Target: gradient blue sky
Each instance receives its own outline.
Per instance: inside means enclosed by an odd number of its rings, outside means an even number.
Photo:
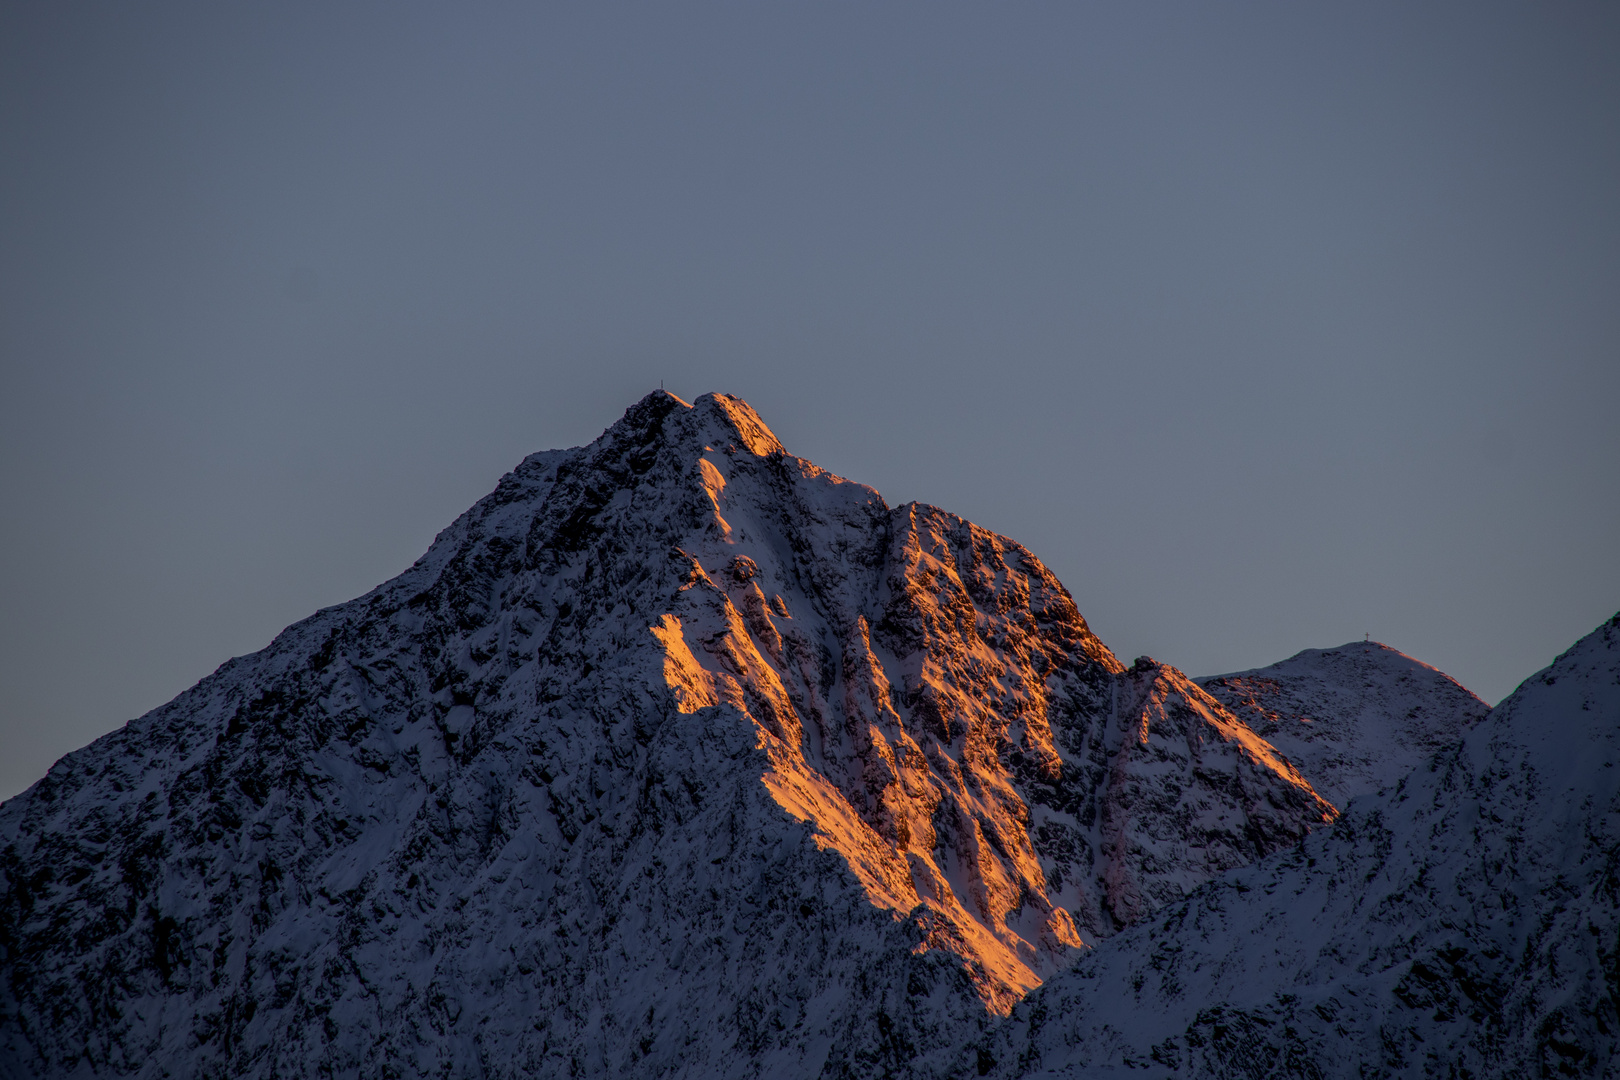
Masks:
[[[1368,634],[1449,672],[1493,702],[1620,605],[1620,4],[278,4],[5,4],[0,14],[0,797],[20,791],[62,753],[167,700],[227,658],[263,647],[283,625],[390,578],[528,451],[587,442],[661,379],[685,398],[718,389],[749,399],[793,451],[901,500],[931,501],[1026,543],[1057,571],[1101,637],[1126,659],[1145,652],[1199,675],[1251,666]]]

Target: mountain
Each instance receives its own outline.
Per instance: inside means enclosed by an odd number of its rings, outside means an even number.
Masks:
[[[1394,784],[1435,753],[1458,743],[1468,729],[1490,712],[1489,706],[1444,673],[1377,642],[1354,642],[1335,649],[1304,651],[1269,667],[1198,679],[1197,683],[1298,768],[1323,797],[1341,809],[1353,797]]]
[[[1620,619],[1618,614],[1525,683],[1455,747],[1442,751],[1391,789],[1354,802],[1332,828],[1313,833],[1299,849],[1231,873],[1101,946],[1018,1005],[1009,1023],[967,1057],[999,1077],[1144,1075],[1210,1077],[1611,1077],[1619,1075],[1620,1003]]]
[[[592,445],[529,456],[393,582],[290,627],[262,652],[233,660],[168,704],[57,763],[42,782],[0,807],[0,1076],[849,1076],[950,1072],[958,1049],[1089,946],[1187,895],[1212,876],[1296,844],[1335,811],[1275,749],[1178,670],[1143,659],[1128,669],[1091,633],[1065,588],[1022,546],[929,505],[888,506],[877,493],[788,454],[746,403],[718,394],[686,403],[660,391],[636,404]]]

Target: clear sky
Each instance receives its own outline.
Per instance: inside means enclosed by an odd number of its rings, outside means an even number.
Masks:
[[[19,791],[61,754],[164,702],[231,656],[262,648],[283,625],[391,578],[528,451],[587,442],[661,380],[686,399],[716,389],[748,399],[793,451],[901,501],[930,501],[1024,542],[1056,570],[1098,633],[1126,660],[1145,652],[1199,675],[1247,667],[1371,634],[1497,699],[1620,606],[1620,5],[1609,2],[1415,4],[1067,3],[428,4],[3,4],[0,18],[0,797]]]

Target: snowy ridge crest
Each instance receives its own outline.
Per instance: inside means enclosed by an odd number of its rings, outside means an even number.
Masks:
[[[1341,808],[1351,799],[1394,784],[1435,753],[1456,744],[1491,708],[1447,675],[1381,643],[1365,641],[1325,650],[1306,650],[1270,667],[1199,679],[1199,685],[1309,776],[1320,794]]]

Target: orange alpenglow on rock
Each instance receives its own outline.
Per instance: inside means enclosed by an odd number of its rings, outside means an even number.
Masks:
[[[650,630],[665,651],[664,682],[682,711],[733,708],[753,720],[770,764],[761,781],[783,809],[813,827],[817,845],[840,854],[873,903],[904,916],[922,907],[929,917],[922,947],[959,956],[988,1006],[1002,1013],[1092,940],[1112,934],[1219,873],[1296,842],[1336,812],[1286,760],[1180,672],[1156,665],[1127,671],[1086,625],[1069,594],[1045,566],[1024,547],[929,505],[887,507],[875,490],[834,476],[786,452],[753,410],[736,398],[711,394],[688,406],[673,399],[643,403],[664,411],[668,450],[687,455],[692,499],[705,513],[678,541],[684,573],[676,603]]]

